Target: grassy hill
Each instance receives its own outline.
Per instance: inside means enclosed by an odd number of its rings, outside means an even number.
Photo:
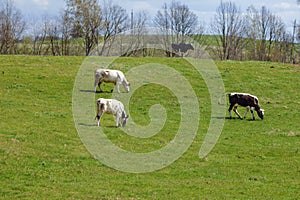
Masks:
[[[221,136],[216,145],[206,159],[199,159],[198,154],[208,128],[210,117],[210,97],[204,80],[195,75],[195,71],[181,58],[118,58],[112,67],[126,71],[135,66],[148,63],[158,62],[171,67],[181,72],[191,84],[199,101],[200,113],[200,121],[197,135],[189,149],[181,157],[168,167],[149,173],[134,174],[121,172],[106,166],[91,156],[81,141],[75,128],[72,110],[72,96],[75,77],[85,57],[44,57],[22,56],[1,56],[0,77],[0,193],[1,199],[203,199],[295,199],[300,196],[300,128],[299,124],[300,102],[300,67],[278,63],[258,62],[217,61],[216,64],[220,71],[227,92],[249,92],[259,97],[261,106],[265,109],[265,120],[250,121],[250,112],[246,120],[226,119]],[[179,118],[177,99],[168,89],[155,84],[146,84],[132,96],[131,115],[140,125],[149,124],[148,108],[158,101],[167,109],[168,119],[165,126],[157,135],[146,139],[134,138],[113,127],[115,122],[112,116],[105,115],[102,120],[103,129],[111,141],[126,150],[136,152],[149,152],[167,145],[177,132]],[[111,97],[110,93],[97,93],[94,98]],[[104,90],[110,90],[113,85],[105,83]],[[85,90],[93,90],[93,79],[89,87]],[[87,119],[92,124],[97,123],[93,119]],[[239,108],[240,113],[244,113],[244,108]]]

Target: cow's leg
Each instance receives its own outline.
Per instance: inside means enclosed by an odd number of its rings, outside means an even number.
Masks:
[[[114,91],[118,91],[116,92],[120,93],[119,86],[121,83],[117,82],[115,84]]]
[[[116,83],[114,83],[114,87],[115,88],[111,89],[111,93],[114,91],[116,91],[116,87],[117,87]]]
[[[94,91],[96,94],[96,89],[99,82],[99,79],[95,77],[94,87]]]
[[[111,92],[116,91],[119,93],[120,93],[119,86],[119,84],[117,82],[114,87],[111,91]]]
[[[117,88],[118,93],[120,93],[119,86],[121,84],[117,83],[116,86],[116,90]]]
[[[254,109],[256,108],[252,107],[250,109],[252,115],[252,119],[255,120],[254,113]]]
[[[98,113],[96,117],[97,119],[97,126],[99,127],[100,126],[100,122],[102,114],[102,112]]]
[[[235,113],[241,120],[242,118],[238,112],[237,110],[237,106],[234,106],[233,110],[234,110]]]
[[[232,109],[234,105],[235,104],[231,104],[228,110],[230,115],[230,119],[232,119]]]
[[[249,107],[246,107],[246,109],[244,114],[244,118],[245,120],[248,110],[249,112]]]
[[[116,122],[116,127],[117,129],[120,125],[119,124],[119,118],[116,114],[115,118]]]
[[[100,90],[100,92],[104,92],[103,91],[101,87],[102,81],[99,81],[98,84],[98,86]]]

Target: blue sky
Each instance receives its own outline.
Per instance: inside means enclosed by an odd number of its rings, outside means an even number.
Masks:
[[[229,0],[235,3],[242,11],[246,11],[247,6],[253,5],[259,9],[264,5],[273,13],[281,17],[284,21],[288,27],[292,27],[292,23],[296,18],[300,23],[300,5],[297,5],[297,0],[249,0],[245,1],[241,0]],[[33,16],[38,17],[44,15],[56,16],[60,11],[64,9],[65,1],[63,0],[14,0],[17,6],[22,12],[26,16]],[[199,19],[208,23],[212,19],[215,12],[220,3],[220,0],[190,0],[186,1],[178,0],[181,2],[185,2],[188,6],[194,13],[198,15]],[[113,2],[123,7],[129,12],[132,11],[145,10],[152,16],[156,14],[157,10],[161,8],[164,2],[171,2],[171,0],[162,1],[160,0],[113,0]],[[100,4],[104,0],[99,0]],[[225,2],[227,0],[222,0]]]

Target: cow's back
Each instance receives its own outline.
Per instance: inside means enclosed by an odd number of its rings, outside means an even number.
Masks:
[[[230,93],[229,96],[229,102],[232,103],[237,103],[238,105],[246,107],[246,106],[255,107],[257,104],[258,106],[258,99],[257,97],[247,93]]]
[[[118,77],[118,73],[117,70],[101,69],[96,69],[95,72],[95,78],[97,78],[102,81],[106,82],[110,82],[114,83],[116,82]]]
[[[124,109],[124,108],[123,104],[119,101],[114,99],[105,99],[106,100],[103,100],[104,105],[105,103],[106,110],[105,108],[105,113],[110,114],[115,114],[113,115],[120,114],[121,114]]]
[[[121,113],[124,109],[124,106],[120,101],[113,99],[111,99],[112,109],[116,112],[120,111]]]

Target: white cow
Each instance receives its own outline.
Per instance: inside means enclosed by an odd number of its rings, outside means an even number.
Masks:
[[[95,77],[94,88],[94,92],[96,92],[97,84],[99,87],[101,93],[102,91],[101,84],[102,82],[113,83],[115,84],[115,88],[110,91],[113,92],[113,90],[117,90],[119,94],[120,93],[119,86],[120,85],[122,84],[127,92],[131,91],[130,90],[130,84],[126,79],[123,73],[124,72],[119,71],[119,70],[101,69],[96,69],[94,73]]]
[[[97,101],[97,108],[98,110],[95,119],[97,118],[98,121],[97,125],[100,126],[100,124],[101,116],[105,113],[109,114],[113,114],[115,117],[116,123],[116,127],[118,127],[121,125],[124,127],[126,125],[128,117],[129,117],[126,113],[124,109],[124,105],[120,101],[113,99],[109,99],[99,98]]]

